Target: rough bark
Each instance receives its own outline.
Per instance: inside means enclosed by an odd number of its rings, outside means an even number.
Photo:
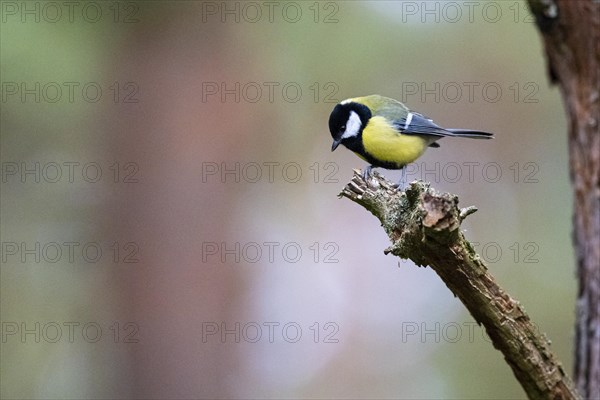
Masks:
[[[501,351],[530,399],[574,399],[578,397],[573,384],[550,349],[547,338],[538,332],[519,302],[512,298],[500,288],[470,244],[460,231],[460,224],[469,215],[477,210],[473,207],[459,209],[457,196],[446,193],[438,193],[423,182],[413,182],[405,192],[394,189],[393,184],[376,173],[366,182],[357,170],[354,176],[340,194],[363,206],[377,217],[391,240],[393,245],[384,251],[411,260],[420,266],[429,266],[437,273],[454,295],[458,297],[478,323],[484,326],[495,348]]]
[[[573,236],[577,265],[578,288],[574,377],[578,390],[585,398],[600,399],[600,2],[593,0],[528,0],[543,39],[551,82],[558,85],[561,91],[568,118],[568,136],[570,160],[570,175],[574,191]]]

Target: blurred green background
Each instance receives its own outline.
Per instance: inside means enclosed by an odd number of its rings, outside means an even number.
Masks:
[[[475,205],[480,209],[463,226],[501,285],[522,303],[570,372],[572,361],[575,286],[571,240],[571,194],[567,175],[566,123],[558,90],[548,85],[540,39],[523,1],[481,2],[211,2],[191,1],[107,2],[1,2],[0,46],[2,91],[1,116],[1,398],[339,398],[524,398],[523,392],[502,357],[432,270],[382,254],[389,242],[377,220],[359,206],[335,196],[363,162],[344,148],[331,154],[327,118],[337,100],[375,93],[396,98],[448,127],[482,129],[496,133],[495,141],[444,140],[410,168],[408,178],[431,180],[435,188],[459,194],[462,206]],[[395,180],[399,172],[382,171]]]

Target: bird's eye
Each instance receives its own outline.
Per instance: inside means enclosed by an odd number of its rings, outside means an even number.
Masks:
[[[346,127],[345,125],[344,125],[340,127],[340,130],[345,131]]]

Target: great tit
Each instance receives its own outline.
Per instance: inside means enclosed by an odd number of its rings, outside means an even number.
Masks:
[[[335,106],[329,118],[329,129],[333,138],[332,151],[342,144],[361,158],[371,164],[363,171],[363,178],[367,179],[373,167],[379,167],[387,169],[401,169],[403,181],[406,165],[413,162],[423,154],[427,147],[440,147],[436,141],[443,137],[461,137],[483,139],[493,138],[493,134],[477,130],[455,129],[448,129],[440,127],[427,117],[419,113],[412,111],[399,101],[378,95],[370,95],[345,100]]]

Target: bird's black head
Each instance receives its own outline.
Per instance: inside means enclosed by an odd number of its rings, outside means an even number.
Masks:
[[[341,143],[350,149],[356,151],[354,148],[360,144],[360,138],[362,131],[368,122],[372,115],[370,109],[366,106],[362,104],[346,100],[336,105],[331,114],[329,120],[329,129],[333,140],[332,151],[336,149]]]

